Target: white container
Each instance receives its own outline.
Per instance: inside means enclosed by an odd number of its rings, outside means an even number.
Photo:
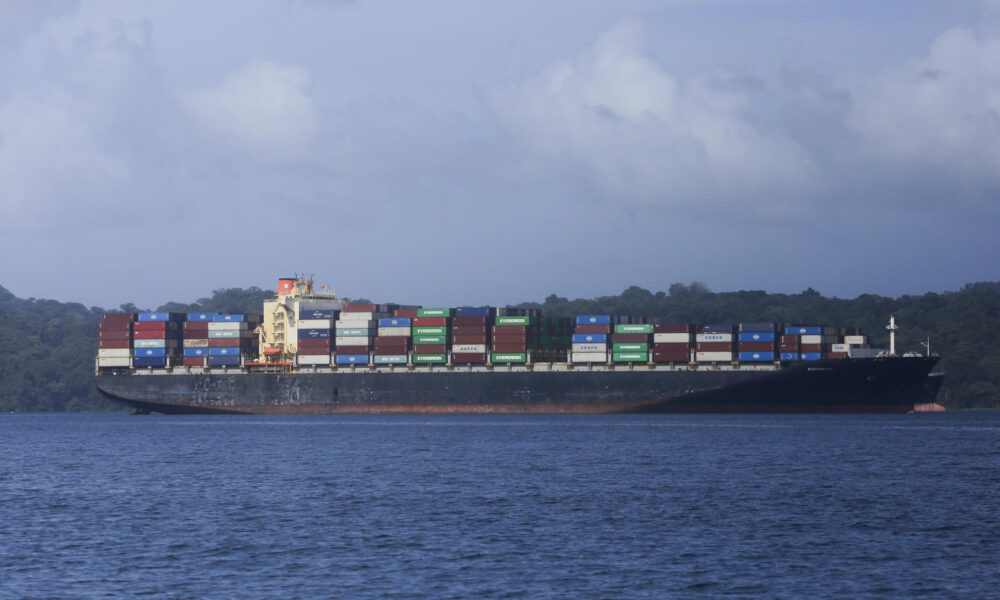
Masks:
[[[452,346],[452,353],[485,353],[487,350],[485,344],[461,344]]]
[[[690,343],[690,335],[686,333],[653,333],[653,343]]]
[[[131,351],[127,347],[122,349],[98,349],[98,358],[127,358],[131,355]]]
[[[802,335],[800,340],[801,344],[819,344],[823,343],[823,335]]]
[[[331,357],[327,354],[322,355],[298,355],[298,365],[329,365],[331,362]]]
[[[377,328],[377,322],[370,319],[346,320],[336,320],[334,324],[337,329],[355,329],[362,328],[373,329]],[[363,313],[367,315],[371,313]]]
[[[733,354],[730,352],[696,352],[696,360],[699,362],[731,362],[733,359]]]
[[[137,339],[133,341],[133,346],[136,348],[163,348],[167,347],[167,339]]]
[[[572,354],[571,361],[575,363],[606,363],[608,359],[606,352],[573,352]]]
[[[247,322],[209,322],[207,327],[209,331],[241,331],[247,329]]]
[[[574,343],[571,348],[573,353],[605,353],[607,350],[607,344],[593,343]]]
[[[183,339],[183,348],[205,348],[209,347],[209,343],[208,339]]]
[[[370,346],[370,342],[371,338],[366,336],[349,336],[345,337],[338,337],[334,338],[334,347],[349,346]]]
[[[107,358],[98,357],[98,367],[129,367],[131,359],[127,357],[126,358],[114,357],[105,357]]]
[[[328,330],[333,328],[333,320],[329,319],[300,319],[297,323],[297,329],[324,329]]]
[[[696,342],[733,342],[733,335],[730,333],[703,333],[696,335]]]
[[[374,319],[376,313],[372,312],[342,312],[340,315],[340,321],[348,321],[355,322],[360,320],[365,321],[370,321]]]
[[[843,344],[839,343],[837,344],[832,344],[830,351],[833,352],[849,352],[849,344]]]
[[[844,343],[848,345],[863,345],[867,344],[867,336],[861,335],[855,335],[851,336],[844,336]]]
[[[400,337],[407,337],[411,335],[411,327],[378,327],[378,336],[391,337],[397,336]]]

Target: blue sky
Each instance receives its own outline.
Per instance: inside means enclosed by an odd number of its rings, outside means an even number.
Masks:
[[[307,272],[345,296],[430,305],[489,304],[614,294],[633,284],[659,292],[675,282],[702,281],[715,291],[750,289],[795,293],[808,287],[842,298],[868,292],[890,295],[957,289],[967,282],[1000,279],[1000,4],[986,1],[833,2],[744,0],[584,2],[390,2],[294,0],[201,3],[70,2],[52,1],[0,3],[0,284],[22,297],[53,298],[103,306],[190,301],[221,287],[274,287],[278,276]]]

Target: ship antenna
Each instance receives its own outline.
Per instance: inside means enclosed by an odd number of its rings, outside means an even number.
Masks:
[[[926,355],[928,358],[931,354],[930,342],[930,338],[928,337],[927,337],[925,342],[921,342],[921,345],[925,347],[926,349]]]
[[[890,347],[889,352],[890,356],[896,356],[895,343],[895,333],[898,328],[895,323],[894,316],[891,314],[889,324],[886,328],[890,333]]]

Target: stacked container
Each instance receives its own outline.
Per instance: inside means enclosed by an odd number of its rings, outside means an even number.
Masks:
[[[244,314],[237,314],[215,313],[208,325],[208,335],[209,351],[207,362],[209,367],[220,366],[224,367],[237,366],[241,365],[241,357],[244,352],[249,349],[249,340],[248,323]]]
[[[564,362],[567,356],[567,352],[571,350],[574,320],[569,318],[554,318],[537,316],[532,319],[537,322],[538,342],[536,347],[532,352],[532,362]]]
[[[296,325],[297,335],[297,361],[300,366],[331,365],[332,343],[334,335],[334,324],[340,313],[332,309],[300,309],[299,317]]]
[[[650,361],[650,342],[655,329],[652,324],[632,322],[634,323],[621,323],[614,325],[614,332],[612,336],[612,362],[643,363]]]
[[[419,308],[411,320],[412,326],[412,363],[416,365],[431,364],[447,364],[450,345],[449,335],[451,331],[453,310],[449,308]]]
[[[215,313],[202,312],[198,313],[188,313],[185,320],[182,324],[182,341],[183,365],[190,367],[202,367],[207,366],[207,360],[209,353],[209,326],[215,317]]]
[[[464,307],[455,309],[451,329],[452,360],[453,364],[486,364],[488,360],[488,350],[491,346],[491,337],[494,311],[489,307]]]
[[[99,326],[99,334],[98,367],[117,367],[126,368],[131,365],[132,351],[132,327],[137,315],[133,313],[105,313]]]
[[[374,354],[373,359],[375,364],[408,364],[408,354],[412,338],[412,317],[399,316],[397,309],[392,317],[383,317],[378,319],[378,326],[377,335],[374,340]]]
[[[133,366],[137,368],[145,367],[156,368],[161,368],[180,362],[179,343],[181,332],[179,325],[182,315],[178,313],[156,312],[140,312],[136,320],[133,324]]]
[[[491,343],[491,363],[509,364],[514,363],[523,364],[528,362],[529,352],[537,346],[539,335],[537,310],[534,315],[529,315],[528,311],[516,309],[497,309],[490,331]]]
[[[693,327],[689,324],[658,324],[653,326],[653,349],[652,360],[656,363],[688,363],[691,359],[692,335]]]
[[[361,304],[352,304],[345,307],[335,323],[335,364],[340,365],[360,365],[369,364],[374,346],[374,339],[377,332],[377,319],[391,316],[389,305]]]
[[[571,360],[575,363],[604,363],[608,361],[608,343],[611,331],[611,317],[607,315],[582,315],[576,317],[575,331],[572,337],[572,345]]]
[[[738,361],[743,362],[774,362],[777,355],[776,350],[778,339],[775,325],[771,323],[741,323],[738,335]]]
[[[798,360],[820,360],[823,356],[823,335],[824,327],[819,325],[793,325],[785,327],[785,336],[793,336],[797,338],[799,350]],[[782,360],[784,360],[785,353],[782,349]]]
[[[696,337],[696,360],[701,363],[733,362],[733,326],[726,324],[699,325]]]

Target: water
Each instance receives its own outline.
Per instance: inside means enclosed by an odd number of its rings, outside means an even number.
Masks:
[[[141,417],[125,415],[0,415],[0,597],[316,598],[467,598],[860,597],[995,597],[1000,589],[1000,500],[1000,413],[951,413],[940,415],[816,416],[618,416]]]

